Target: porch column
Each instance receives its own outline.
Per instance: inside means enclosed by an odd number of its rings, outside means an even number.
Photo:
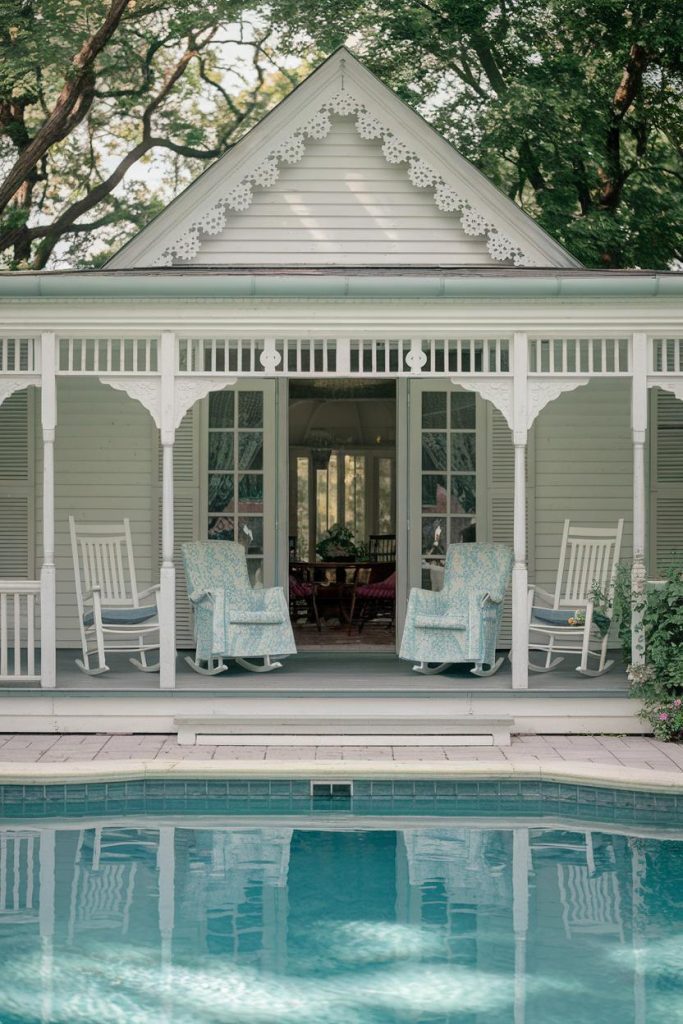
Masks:
[[[52,688],[56,687],[56,585],[55,538],[54,452],[57,416],[56,383],[56,335],[52,332],[41,333],[40,355],[41,363],[41,420],[43,447],[43,504],[42,508],[43,558],[40,575],[41,657],[41,688]]]
[[[631,417],[633,452],[633,540],[632,591],[631,664],[642,665],[645,661],[645,640],[643,630],[643,603],[645,596],[646,566],[645,558],[646,546],[646,498],[645,475],[645,446],[647,431],[648,399],[647,378],[648,356],[648,341],[646,333],[634,332],[632,339],[632,392]]]
[[[527,525],[526,518],[526,481],[527,409],[528,340],[526,332],[516,332],[513,337],[512,365],[513,371],[513,437],[514,451],[513,536],[514,560],[512,574],[512,686],[515,690],[528,688],[528,578],[526,540]]]
[[[175,410],[174,406],[175,372],[175,336],[173,332],[161,331],[159,361],[161,381],[160,437],[162,449],[162,516],[161,547],[162,561],[160,571],[160,688],[175,688],[176,657],[175,634],[175,592],[176,584],[174,558],[174,485],[173,450],[175,435]]]

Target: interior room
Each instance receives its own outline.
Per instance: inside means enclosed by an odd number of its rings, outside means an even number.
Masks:
[[[331,380],[292,380],[289,401],[289,570],[290,610],[298,648],[354,647],[386,649],[395,645],[396,564],[396,386],[393,380]]]

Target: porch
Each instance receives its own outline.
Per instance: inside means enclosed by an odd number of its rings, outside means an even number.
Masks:
[[[200,677],[178,656],[175,690],[160,690],[157,676],[133,672],[124,656],[112,656],[110,672],[94,681],[76,668],[77,650],[58,650],[56,687],[47,693],[38,683],[0,684],[0,702],[5,730],[25,733],[110,731],[115,733],[176,732],[178,719],[214,718],[218,720],[245,717],[252,723],[251,741],[269,734],[269,742],[311,744],[302,727],[311,714],[326,720],[324,743],[354,742],[351,735],[342,738],[351,720],[404,720],[406,733],[396,743],[430,742],[420,721],[445,722],[509,721],[511,733],[599,733],[642,734],[645,726],[637,716],[638,704],[629,695],[624,666],[618,662],[601,678],[587,679],[577,675],[573,658],[556,671],[532,677],[524,690],[514,688],[509,660],[493,678],[478,678],[456,665],[440,676],[418,676],[392,653],[339,652],[332,656],[323,652],[304,652],[285,660],[279,672],[257,677],[236,665],[220,677]],[[291,723],[273,735],[272,722],[276,719]],[[382,726],[377,726],[375,742],[382,740]],[[429,726],[436,737],[439,728]]]

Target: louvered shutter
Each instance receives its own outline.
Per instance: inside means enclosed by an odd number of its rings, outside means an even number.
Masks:
[[[198,432],[199,406],[188,411],[176,433],[174,448],[174,559],[176,570],[176,643],[179,648],[189,648],[193,646],[193,626],[192,611],[187,595],[186,581],[182,562],[181,545],[198,537],[199,470],[198,447]],[[159,444],[157,502],[157,543],[156,547],[157,573],[162,561],[161,538],[162,497],[161,492],[161,448]]]
[[[30,415],[32,402],[26,389],[12,395],[0,405],[0,578],[32,578],[34,570],[33,547],[33,448]]]
[[[655,392],[653,418],[655,427],[654,448],[652,462],[652,478],[653,566],[657,574],[662,575],[674,563],[683,559],[683,402],[669,392]]]
[[[489,510],[490,538],[491,542],[513,545],[514,450],[511,433],[505,420],[498,410],[490,407],[487,419],[487,483]],[[509,646],[511,639],[511,601],[509,593],[505,601],[501,628],[498,643],[504,647]]]

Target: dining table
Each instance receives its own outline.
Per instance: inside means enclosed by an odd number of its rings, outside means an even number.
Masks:
[[[337,617],[340,623],[349,623],[354,589],[356,584],[369,581],[373,568],[381,566],[386,569],[386,562],[379,562],[357,559],[299,561],[290,561],[290,574],[301,581],[314,584],[318,610],[322,619]]]

